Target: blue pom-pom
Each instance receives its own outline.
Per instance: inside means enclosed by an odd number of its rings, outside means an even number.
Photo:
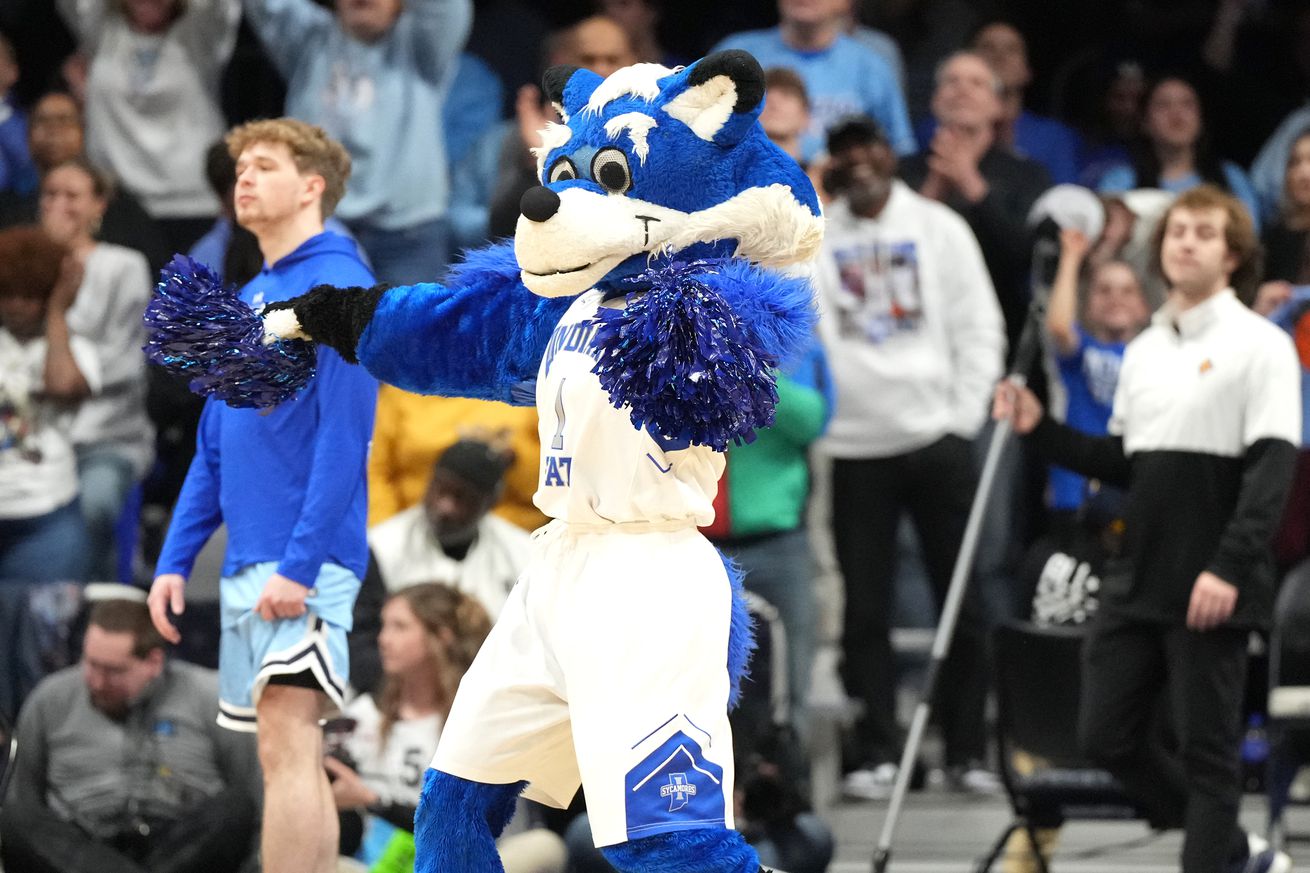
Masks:
[[[315,371],[316,352],[311,343],[299,340],[281,341],[265,346],[263,322],[257,313],[241,299],[233,286],[225,286],[210,267],[179,254],[165,268],[144,316],[149,338],[144,348],[148,358],[168,371],[189,378],[192,392],[216,398],[234,407],[270,408],[292,397],[308,383]]]
[[[759,345],[709,278],[720,265],[709,261],[689,262],[663,261],[630,281],[647,287],[644,293],[634,294],[623,309],[600,308],[600,323],[591,344],[598,354],[594,371],[615,407],[628,408],[635,428],[649,430],[665,438],[725,450],[730,443],[751,442],[756,429],[772,426],[778,397],[773,369],[778,362]]]

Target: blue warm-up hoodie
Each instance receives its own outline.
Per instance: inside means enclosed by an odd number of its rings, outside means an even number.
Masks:
[[[367,565],[366,520],[366,459],[374,423],[377,383],[362,367],[347,364],[334,350],[318,346],[316,374],[298,395],[270,410],[236,409],[210,398],[202,411],[195,455],[179,497],[156,572],[189,574],[199,551],[221,522],[228,526],[228,539],[223,572],[226,577],[254,562],[276,561],[279,574],[312,588],[324,561],[339,564],[362,577]],[[300,295],[317,285],[371,286],[375,279],[359,258],[354,241],[326,231],[310,239],[252,279],[241,291],[242,298],[254,307]]]

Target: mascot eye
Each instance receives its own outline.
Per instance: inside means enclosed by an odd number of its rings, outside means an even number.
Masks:
[[[592,177],[610,193],[623,194],[632,187],[632,176],[625,154],[617,148],[606,148],[597,152],[592,162]]]
[[[551,167],[548,173],[547,180],[547,184],[556,182],[573,180],[578,178],[577,170],[572,160],[566,157],[559,157]]]

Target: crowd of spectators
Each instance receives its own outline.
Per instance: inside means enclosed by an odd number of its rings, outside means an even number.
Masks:
[[[221,139],[234,124],[284,114],[319,126],[350,152],[350,181],[327,229],[346,237],[382,283],[438,281],[462,249],[513,234],[522,192],[535,184],[537,132],[557,116],[536,85],[545,66],[570,63],[605,75],[632,63],[684,64],[715,49],[747,49],[766,67],[765,132],[807,169],[825,203],[828,237],[814,271],[821,320],[809,355],[780,374],[778,425],[752,445],[731,448],[710,538],[749,570],[746,586],[775,609],[786,632],[787,722],[805,736],[808,687],[822,646],[838,649],[845,692],[859,706],[843,756],[847,795],[875,799],[890,792],[903,735],[895,710],[900,666],[890,631],[914,606],[940,607],[992,428],[987,415],[992,388],[1014,356],[1036,295],[1050,299],[1040,330],[1044,365],[1025,375],[1055,417],[1088,434],[1107,433],[1125,350],[1164,300],[1154,227],[1173,198],[1207,184],[1238,197],[1261,239],[1264,261],[1242,303],[1297,334],[1303,369],[1310,363],[1303,317],[1310,293],[1310,3],[1305,0],[1105,0],[1067,16],[1032,0],[778,0],[776,7],[746,0],[559,0],[59,0],[21,0],[0,10],[0,595],[24,582],[148,582],[195,446],[200,403],[144,359],[141,317],[160,267],[175,253],[191,253],[237,285],[268,271],[254,236],[236,221],[234,161]],[[348,711],[359,773],[333,762],[342,808],[412,805],[415,785],[380,770],[411,763],[387,735],[413,734],[426,766],[445,709],[450,653],[486,631],[466,620],[472,604],[494,620],[543,516],[532,504],[539,454],[534,412],[476,400],[421,397],[382,387],[367,473],[370,562],[350,644],[359,699]],[[940,702],[944,784],[967,793],[998,791],[985,727],[988,628],[1011,617],[1078,623],[1096,614],[1096,599],[1060,567],[1103,566],[1121,529],[1123,491],[1056,466],[1019,443],[1002,460]],[[22,729],[59,756],[51,702],[89,695],[82,726],[115,725],[105,742],[130,743],[138,709],[213,683],[166,658],[128,610],[93,615],[81,675],[56,674],[28,702]],[[6,859],[39,849],[13,840],[35,804],[55,803],[30,763],[6,804]],[[1033,216],[1055,185],[1079,186],[1096,219],[1059,217],[1045,247]],[[61,796],[54,816],[146,866],[150,847],[128,846]],[[1310,555],[1310,526],[1290,511],[1277,539],[1280,571]],[[425,632],[446,651],[414,662],[433,674],[425,684],[395,678]],[[806,852],[774,858],[785,869],[806,870],[832,846],[805,838]],[[1310,452],[1300,452],[1290,506],[1310,506]],[[95,676],[139,675],[114,712]],[[164,820],[196,798],[170,794]],[[819,584],[826,564],[837,566],[840,585]]]

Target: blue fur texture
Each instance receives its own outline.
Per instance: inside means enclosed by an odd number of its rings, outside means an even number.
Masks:
[[[601,848],[606,860],[621,873],[758,873],[760,864],[757,853],[739,832],[720,828],[700,828],[674,832],[668,832]]]
[[[628,408],[634,427],[650,429],[662,437],[723,450],[732,442],[752,441],[755,429],[772,426],[777,399],[775,369],[780,357],[790,356],[808,336],[814,316],[808,282],[731,260],[688,262],[662,259],[631,281],[647,290],[631,296],[623,310],[603,310],[592,344],[598,358],[594,370],[615,407]]]
[[[734,709],[740,700],[742,683],[749,675],[749,664],[756,647],[754,635],[754,621],[747,606],[744,584],[744,572],[734,560],[719,552],[730,582],[732,597],[729,639],[728,643],[727,664],[730,682],[728,705],[729,709]]]
[[[377,378],[412,392],[515,402],[513,385],[534,379],[551,333],[573,299],[549,299],[536,296],[523,286],[511,241],[468,252],[463,261],[452,269],[445,284],[422,284],[391,288],[383,295],[368,327],[363,332],[356,352],[361,363]]]
[[[495,843],[513,815],[517,799],[527,783],[489,784],[470,781],[433,769],[427,769],[415,821],[416,873],[505,873]]]
[[[316,352],[314,346],[299,339],[264,345],[263,321],[240,297],[233,286],[225,286],[209,266],[179,254],[164,269],[154,295],[143,314],[149,338],[144,348],[147,358],[172,373],[188,378],[193,392],[218,399],[234,407],[268,408],[289,399],[306,385],[315,372]]]

